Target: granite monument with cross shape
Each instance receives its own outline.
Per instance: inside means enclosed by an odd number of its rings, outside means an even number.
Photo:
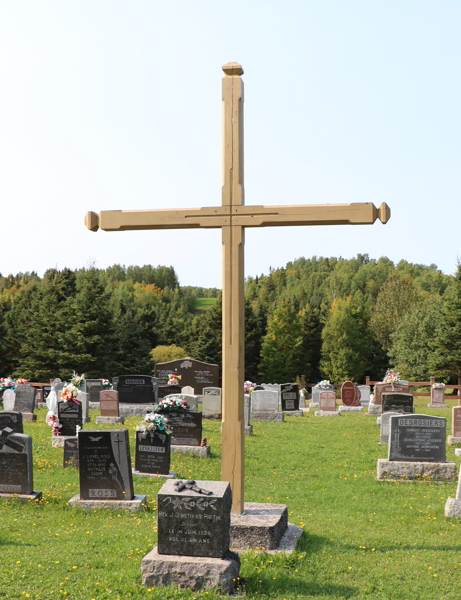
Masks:
[[[221,480],[230,482],[232,489],[232,515],[236,516],[251,512],[251,507],[244,503],[244,250],[245,227],[317,225],[350,225],[373,224],[378,217],[385,224],[390,217],[390,210],[385,202],[378,209],[370,202],[339,204],[325,204],[269,206],[244,206],[243,147],[243,67],[239,64],[231,61],[222,67],[225,74],[222,80],[222,146],[222,184],[221,205],[212,207],[142,210],[113,210],[96,213],[88,212],[85,217],[85,224],[92,232],[100,229],[108,231],[163,229],[220,228],[222,233],[222,312],[223,316],[222,339],[222,431]]]

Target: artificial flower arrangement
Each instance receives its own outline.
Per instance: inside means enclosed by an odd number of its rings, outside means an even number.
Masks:
[[[84,383],[85,378],[85,374],[78,375],[74,370],[71,380],[71,384],[78,388]]]
[[[62,401],[66,402],[71,401],[77,404],[80,404],[80,401],[77,400],[77,396],[79,391],[77,387],[73,384],[71,383],[64,387],[63,389],[60,393],[60,397]]]
[[[251,381],[245,381],[244,384],[244,393],[247,394],[251,393],[253,390],[257,385],[256,383],[252,383]]]
[[[61,434],[60,429],[62,428],[62,424],[60,424],[58,420],[56,415],[49,415],[48,420],[48,425],[52,427],[52,436],[57,436]]]
[[[435,383],[431,385],[432,389],[440,389],[445,387],[445,383]]]
[[[177,374],[171,373],[169,374],[168,375],[168,385],[179,385],[179,381],[181,380],[182,376]]]
[[[164,416],[160,414],[152,413],[147,413],[144,418],[143,422],[136,425],[136,431],[141,433],[141,437],[145,438],[149,433],[153,434],[156,432],[160,432],[166,434],[170,434],[171,430],[167,426]]]
[[[388,383],[392,384],[397,383],[400,381],[400,373],[395,371],[391,369],[388,369],[384,378],[383,379],[383,383]]]
[[[332,387],[333,387],[329,380],[323,380],[318,383],[317,383],[315,387],[317,388],[324,389],[329,389]]]
[[[17,385],[20,384],[27,384],[28,380],[24,378],[20,378],[16,379],[11,377],[6,377],[8,378],[0,378],[0,391],[3,391],[7,389],[15,390]]]
[[[101,379],[102,384],[103,388],[112,388],[112,384],[110,383],[108,379],[103,379],[105,378]]]
[[[166,397],[161,400],[153,412],[163,414],[161,413],[178,412],[185,412],[189,410],[189,406],[188,402],[179,398],[170,398]]]

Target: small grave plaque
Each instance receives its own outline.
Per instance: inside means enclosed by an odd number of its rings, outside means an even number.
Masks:
[[[20,384],[16,386],[14,410],[25,413],[33,413],[35,405],[35,388],[28,384]]]
[[[136,471],[143,473],[163,474],[168,476],[170,469],[170,458],[171,436],[165,433],[159,432],[146,432],[136,431],[136,446],[135,467]]]
[[[405,413],[412,414],[413,412],[413,395],[408,393],[384,392],[381,397],[382,401],[382,413],[389,412]]]
[[[445,440],[446,418],[443,418],[419,414],[406,415],[392,416],[390,420],[391,424],[390,426],[389,461],[395,461],[426,462],[445,462]]]
[[[459,406],[454,406],[452,409],[452,436],[456,438],[461,438],[461,406],[457,405]]]
[[[7,411],[2,411],[0,414],[0,431],[7,427],[11,429],[15,433],[24,433],[23,428],[23,416],[21,412]]]
[[[13,432],[11,428],[6,427],[0,431],[0,493],[12,494],[31,495],[33,491],[32,452],[32,437],[28,435]]]
[[[182,413],[176,412],[171,412],[164,414],[165,420],[172,432],[171,437],[171,445],[179,445],[200,446],[202,435],[202,413],[199,411],[192,411],[190,410]]]
[[[80,500],[132,500],[134,496],[133,488],[128,429],[96,430],[80,430],[78,436],[80,472]]]
[[[64,468],[72,466],[79,468],[79,459],[78,442],[78,438],[76,437],[64,440],[64,451],[63,464]]]
[[[341,389],[341,399],[344,405],[352,407],[357,407],[361,406],[360,399],[360,391],[354,383],[350,381],[347,381],[342,384]]]
[[[59,401],[58,404],[58,420],[62,427],[59,432],[63,436],[77,436],[77,431],[76,429],[77,425],[81,427],[83,426],[82,417],[82,406],[72,401],[65,402]]]
[[[444,387],[439,387],[441,388],[431,388],[431,400],[432,404],[444,404]]]
[[[299,411],[299,389],[298,384],[294,383],[284,383],[286,384],[281,384],[280,389],[282,411]]]
[[[194,481],[195,486],[199,489],[212,493],[207,495],[196,492],[191,489],[178,490],[177,480],[169,479],[162,487],[158,493],[157,508],[157,541],[159,554],[223,558],[229,549],[230,533],[231,489],[228,482],[216,481]]]
[[[155,400],[155,392],[151,376],[143,375],[122,375],[118,377],[114,377],[112,381],[114,390],[119,391],[119,403],[140,404],[154,404]]]
[[[119,392],[115,390],[104,390],[100,392],[100,415],[106,417],[106,416],[113,417],[119,417]]]
[[[170,361],[162,363],[157,363],[155,368],[156,376],[158,377],[160,386],[166,385],[168,381],[168,375],[172,374],[181,375],[181,386],[190,386],[194,388],[196,394],[203,395],[203,387],[210,386],[219,386],[219,369],[218,365],[200,361],[187,357],[187,358]]]
[[[103,388],[101,379],[85,379],[85,393],[89,394],[89,402],[100,402],[100,393]]]
[[[319,407],[321,411],[336,411],[336,391],[329,391],[321,390],[319,394],[319,401],[320,405]]]

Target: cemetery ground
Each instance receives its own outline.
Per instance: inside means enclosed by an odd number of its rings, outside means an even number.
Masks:
[[[305,528],[305,534],[292,554],[273,554],[250,551],[241,554],[241,586],[248,598],[294,599],[299,598],[333,599],[348,598],[450,600],[459,598],[461,586],[461,520],[444,518],[444,505],[448,496],[455,497],[456,482],[376,482],[376,459],[387,457],[387,446],[378,445],[379,428],[374,417],[361,413],[344,415],[334,419],[317,418],[311,412],[303,417],[286,417],[285,422],[255,422],[253,436],[246,436],[245,497],[247,501],[287,503],[290,521]],[[144,513],[105,510],[89,511],[67,507],[67,500],[79,491],[78,472],[72,467],[63,469],[63,448],[51,448],[51,430],[44,422],[44,411],[38,411],[38,422],[24,424],[25,433],[33,435],[34,489],[43,491],[42,501],[27,504],[0,499],[0,598],[17,599],[29,598],[90,600],[95,599],[209,598],[220,597],[217,591],[197,593],[177,588],[147,588],[140,583],[140,561],[151,549],[156,537],[156,494],[165,479],[134,476],[135,493],[148,494],[149,510]],[[207,459],[173,453],[171,467],[180,478],[219,479],[219,421],[204,421],[204,434],[213,446],[213,456]],[[416,399],[416,412],[448,417],[448,432],[451,427],[451,409],[433,409],[427,408],[427,398]],[[135,425],[139,417],[124,420],[130,431],[132,459],[134,463]],[[447,446],[447,460],[458,460],[452,447]],[[90,411],[93,424],[98,411]]]

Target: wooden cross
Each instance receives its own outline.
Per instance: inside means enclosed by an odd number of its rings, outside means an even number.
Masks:
[[[231,483],[233,500],[232,513],[238,515],[244,512],[244,295],[244,231],[246,227],[256,227],[294,225],[373,224],[378,217],[385,224],[390,217],[390,210],[384,202],[378,210],[372,203],[331,204],[321,205],[253,206],[244,206],[243,149],[243,67],[237,63],[228,63],[222,67],[225,74],[222,80],[223,121],[222,188],[221,206],[197,208],[117,211],[88,212],[85,218],[85,225],[93,232],[99,228],[108,231],[159,229],[222,228],[222,389],[223,409],[221,435],[222,448],[221,457],[221,479]]]

